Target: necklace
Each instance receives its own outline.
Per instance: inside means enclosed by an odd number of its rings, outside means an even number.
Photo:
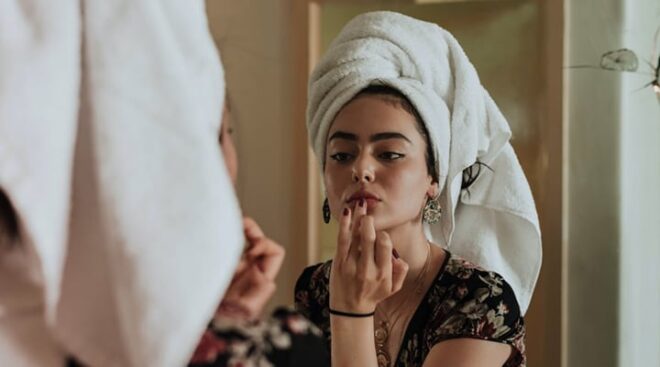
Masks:
[[[382,315],[381,320],[374,332],[376,347],[377,362],[379,367],[387,367],[391,366],[391,357],[387,349],[387,344],[392,328],[401,318],[403,314],[401,313],[396,314],[392,320],[383,312],[379,312],[378,307],[376,312]],[[415,295],[419,296],[423,292],[424,278],[429,269],[431,257],[431,250],[430,243],[427,242],[428,249],[426,261],[423,267],[414,282],[415,286],[413,290]],[[410,298],[416,299],[416,297],[403,297],[403,300],[399,303],[395,309],[396,310],[400,309]]]

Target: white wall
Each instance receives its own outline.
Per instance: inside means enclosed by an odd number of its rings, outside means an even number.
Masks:
[[[628,74],[622,77],[620,144],[621,148],[620,163],[621,168],[620,185],[621,192],[620,275],[620,313],[619,317],[620,341],[619,366],[660,366],[660,166],[660,101],[649,88],[634,92],[651,80],[653,76]],[[640,59],[640,72],[652,72],[644,60],[651,60],[654,41],[656,50],[655,59],[651,62],[656,65],[660,48],[660,39],[654,40],[656,30],[660,29],[660,0],[630,0],[625,2],[624,17],[623,45],[636,51]]]
[[[632,74],[588,69],[566,69],[565,95],[568,159],[566,170],[566,211],[565,215],[568,265],[567,274],[567,330],[568,366],[660,366],[658,350],[660,345],[658,316],[660,287],[657,266],[659,260],[660,218],[658,211],[660,204],[660,149],[660,105],[650,90],[634,92],[645,80]],[[566,65],[598,64],[602,53],[624,47],[631,48],[643,55],[650,50],[653,33],[660,24],[660,4],[655,0],[584,0],[566,2]]]

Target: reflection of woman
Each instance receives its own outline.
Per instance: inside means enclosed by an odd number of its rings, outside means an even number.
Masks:
[[[308,124],[312,145],[322,164],[327,197],[323,212],[327,222],[334,216],[340,224],[335,259],[305,269],[296,286],[296,307],[322,328],[331,346],[333,366],[524,366],[525,360],[523,313],[527,306],[540,266],[540,243],[536,214],[528,185],[509,143],[509,126],[481,85],[471,64],[454,38],[437,26],[394,13],[378,12],[359,16],[346,26],[312,74],[308,111]]]

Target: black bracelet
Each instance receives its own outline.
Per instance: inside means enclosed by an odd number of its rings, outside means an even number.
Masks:
[[[374,315],[375,311],[368,313],[352,313],[335,310],[331,308],[329,308],[329,313],[332,315],[343,316],[348,317],[359,318],[370,317]]]

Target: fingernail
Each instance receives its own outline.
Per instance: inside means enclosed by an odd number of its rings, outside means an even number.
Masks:
[[[349,213],[349,212],[348,208],[344,208],[343,211],[343,216],[347,216]]]
[[[361,207],[365,206],[364,205],[365,200],[363,199],[361,199],[359,203],[359,206]]]
[[[392,249],[392,253],[395,258],[397,259],[401,258],[400,257],[396,249]]]

